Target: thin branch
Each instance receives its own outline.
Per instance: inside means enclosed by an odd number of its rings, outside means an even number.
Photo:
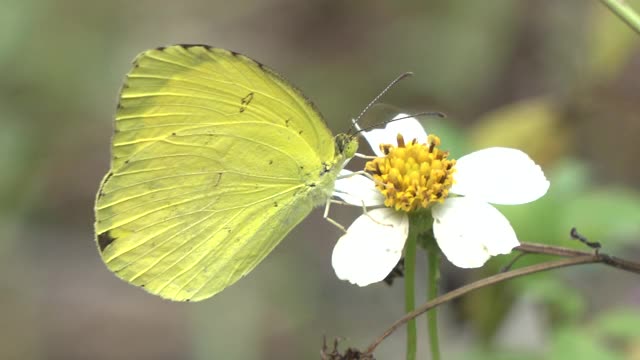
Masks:
[[[586,256],[595,256],[599,259],[598,262],[623,270],[635,273],[640,275],[640,263],[626,260],[613,256],[602,253],[595,253],[556,246],[532,243],[520,243],[522,244],[514,249],[526,253],[530,253],[561,256],[565,257]]]
[[[521,242],[521,244],[513,250],[529,253],[540,254],[561,256],[563,257],[582,256],[586,256],[593,255],[593,252],[584,251],[568,248],[557,246],[534,243]]]
[[[611,256],[604,254],[599,254],[598,257],[600,258],[601,262],[607,265],[623,270],[635,273],[640,275],[640,263],[630,261],[622,259],[617,257]]]
[[[601,0],[601,2],[629,26],[637,33],[640,34],[640,17],[636,11],[629,5],[623,0]]]
[[[475,290],[514,278],[544,271],[565,267],[593,263],[602,263],[623,270],[635,273],[640,274],[640,263],[630,261],[600,253],[595,254],[588,252],[581,251],[549,245],[526,243],[522,243],[516,250],[529,253],[563,256],[568,258],[560,260],[546,262],[494,275],[466,285],[447,293],[424,304],[412,312],[407,314],[397,321],[368,347],[364,354],[371,354],[380,343],[402,325],[431,309]]]

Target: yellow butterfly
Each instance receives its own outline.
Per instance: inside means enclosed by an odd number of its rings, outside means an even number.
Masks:
[[[116,114],[111,166],[98,191],[95,207],[95,234],[100,253],[107,267],[122,279],[161,297],[178,301],[198,301],[212,296],[235,282],[250,271],[317,205],[324,203],[330,196],[337,176],[346,161],[355,155],[358,145],[355,137],[343,134],[333,137],[319,112],[301,92],[273,71],[247,57],[227,50],[198,45],[176,45],[144,52],[138,56],[123,86]]]

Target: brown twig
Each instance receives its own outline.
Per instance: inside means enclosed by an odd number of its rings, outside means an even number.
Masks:
[[[548,255],[553,255],[565,257],[580,256],[584,256],[593,255],[593,252],[584,251],[568,248],[550,245],[541,244],[535,243],[530,243],[522,242],[519,246],[514,249],[515,250],[527,253],[541,254]]]
[[[438,297],[424,304],[415,310],[407,314],[397,321],[370,345],[364,353],[371,354],[380,343],[402,325],[433,308],[473,291],[478,289],[511,279],[522,276],[558,268],[591,263],[602,263],[623,270],[635,273],[640,274],[640,263],[630,261],[621,259],[601,253],[593,253],[566,248],[548,245],[528,243],[523,243],[515,249],[527,253],[531,253],[553,255],[567,257],[566,259],[551,261],[533,265],[518,269],[500,273],[477,281],[461,287]]]
[[[599,259],[598,262],[623,270],[635,273],[640,275],[640,263],[626,260],[613,256],[598,252],[597,253],[577,250],[556,246],[532,243],[520,243],[522,244],[514,249],[526,253],[530,253],[561,256],[565,257],[588,256],[595,256]]]

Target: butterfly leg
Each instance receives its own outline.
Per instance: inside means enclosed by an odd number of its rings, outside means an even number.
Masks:
[[[353,205],[346,202],[333,199],[331,199],[326,202],[325,211],[323,216],[326,220],[346,233],[347,231],[344,226],[339,223],[333,219],[329,217],[329,213],[330,205],[333,203],[341,205]],[[368,217],[377,224],[384,226],[394,226],[391,224],[386,224],[379,221],[371,216],[367,210],[364,202],[362,202],[362,210],[364,215]]]
[[[371,160],[377,158],[377,156],[373,155],[366,155],[359,153],[355,153],[354,156],[358,158]]]
[[[348,174],[344,175],[340,175],[336,178],[337,180],[342,179],[348,178],[357,175],[362,175],[373,181],[377,184],[379,185],[383,185],[384,187],[384,184],[375,179],[371,174],[365,171],[355,171],[357,172],[352,172]]]
[[[345,233],[347,232],[346,228],[342,225],[333,219],[329,217],[329,212],[331,203],[346,204],[348,204],[347,203],[337,200],[332,199],[328,199],[326,203],[325,208],[324,214],[323,216],[325,220],[337,227]]]
[[[386,224],[379,221],[371,216],[367,210],[367,209],[363,201],[362,206],[363,214],[377,224],[384,226],[388,226],[393,227],[393,225],[391,224]]]
[[[342,179],[350,177],[357,175],[362,175],[366,177],[371,180],[378,185],[382,185],[385,186],[384,184],[377,180],[369,173],[365,171],[357,171],[344,175],[340,175],[336,178],[338,179]]]
[[[357,175],[362,175],[366,177],[375,182],[376,182],[372,175],[365,171],[357,171],[344,175],[338,176],[337,179],[343,179],[351,177]],[[329,221],[333,223],[332,219],[328,218],[328,214],[330,203],[334,203],[344,205],[354,205],[356,204],[346,202],[339,200],[331,199],[327,201],[327,204],[325,209],[325,213],[324,217]],[[377,224],[387,226],[393,226],[390,224],[384,224],[380,222],[369,214],[366,207],[365,202],[361,200],[363,214],[368,217]],[[382,203],[379,204],[382,205]]]
[[[374,181],[375,181],[372,175],[365,171],[361,170],[361,171],[350,172],[349,174],[343,175],[338,175],[336,179],[337,180],[343,179],[351,177],[358,175],[362,175]]]

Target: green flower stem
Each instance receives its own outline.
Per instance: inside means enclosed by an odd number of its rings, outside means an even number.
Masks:
[[[431,242],[431,246],[429,246],[427,250],[428,270],[427,298],[429,302],[438,297],[438,288],[440,277],[439,264],[440,266],[440,252],[436,245]],[[440,354],[438,330],[437,319],[437,309],[433,307],[427,314],[427,320],[431,358],[433,360],[440,360]]]
[[[406,244],[405,251],[405,309],[406,313],[412,312],[415,308],[415,279],[416,257],[416,251],[417,235],[410,225],[410,228]],[[417,352],[417,329],[415,319],[411,319],[407,324],[407,349],[406,356],[407,360],[415,360]]]
[[[606,6],[614,13],[637,33],[640,34],[640,17],[636,11],[629,5],[623,0],[600,0]]]

